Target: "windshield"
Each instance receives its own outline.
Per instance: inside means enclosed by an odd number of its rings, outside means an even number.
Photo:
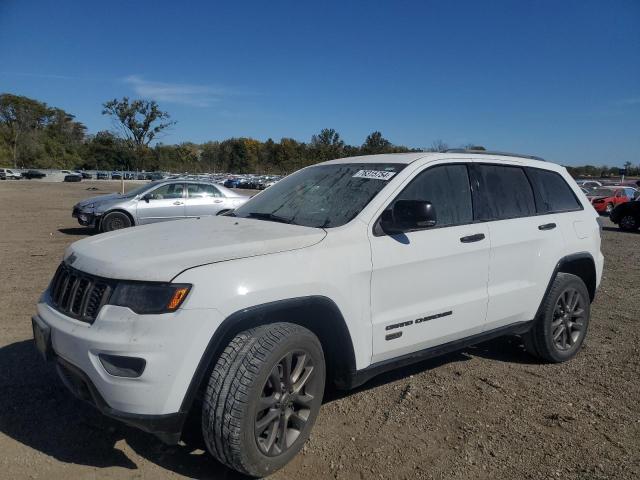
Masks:
[[[137,195],[141,194],[153,187],[157,185],[162,182],[155,181],[157,182],[150,182],[143,185],[137,188],[125,193],[124,197],[133,197]]]
[[[280,222],[320,228],[331,228],[346,224],[358,214],[388,182],[391,178],[406,166],[402,164],[355,163],[351,164],[336,164],[312,166],[301,170],[281,180],[233,212],[234,216]]]

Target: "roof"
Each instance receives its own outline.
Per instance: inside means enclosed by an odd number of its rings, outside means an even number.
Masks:
[[[394,163],[409,164],[417,160],[427,157],[441,155],[433,152],[413,152],[411,153],[399,153],[385,154],[369,155],[349,157],[332,160],[320,163],[323,164],[357,163]]]
[[[503,160],[508,161],[514,161],[534,165],[542,163],[549,163],[539,157],[501,152],[457,149],[452,149],[445,152],[421,152],[401,153],[383,154],[348,157],[320,163],[323,164],[370,163],[392,163],[409,164],[421,159],[435,160],[458,159],[463,158],[483,160],[494,162]]]

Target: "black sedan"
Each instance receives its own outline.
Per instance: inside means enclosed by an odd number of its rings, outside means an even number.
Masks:
[[[23,178],[30,179],[38,179],[46,177],[46,173],[35,170],[29,170],[27,171],[22,173]]]
[[[611,212],[610,219],[613,223],[617,224],[621,230],[630,231],[634,231],[640,229],[640,200],[637,199],[634,201],[623,203],[619,205]]]

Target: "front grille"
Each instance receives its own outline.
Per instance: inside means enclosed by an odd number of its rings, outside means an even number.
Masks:
[[[114,287],[114,282],[79,271],[63,263],[59,266],[49,287],[49,295],[52,306],[60,312],[68,316],[87,323],[93,323],[103,305],[108,301]]]

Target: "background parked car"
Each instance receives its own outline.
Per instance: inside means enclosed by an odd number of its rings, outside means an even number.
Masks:
[[[77,170],[73,172],[81,176],[82,179],[92,179],[92,175],[87,172]]]
[[[46,177],[46,173],[35,170],[28,170],[22,174],[23,178],[30,179],[38,179]]]
[[[619,226],[620,230],[633,231],[640,229],[640,201],[637,197],[636,200],[620,204],[611,212],[610,217],[611,221]]]
[[[22,174],[18,172],[10,169],[4,168],[0,168],[0,179],[5,180],[11,179],[14,180],[18,180],[22,178]]]
[[[593,180],[577,180],[576,183],[581,187],[583,187],[590,190],[591,189],[602,187],[603,185],[601,182]]]
[[[99,180],[105,180],[109,179],[109,174],[106,172],[97,172],[96,175],[96,179]]]
[[[72,214],[81,225],[96,227],[103,231],[110,231],[137,225],[193,217],[212,216],[232,210],[244,204],[250,198],[209,182],[178,179],[151,182],[123,195],[113,194],[90,198],[75,205]]]
[[[630,201],[634,199],[638,192],[633,187],[602,187],[589,191],[587,196],[596,211],[602,214],[610,214],[616,206]]]
[[[65,175],[63,181],[66,182],[79,182],[82,180],[82,176],[74,173],[72,174]]]
[[[111,173],[111,179],[114,180],[120,180],[123,178],[121,173],[115,171]]]

